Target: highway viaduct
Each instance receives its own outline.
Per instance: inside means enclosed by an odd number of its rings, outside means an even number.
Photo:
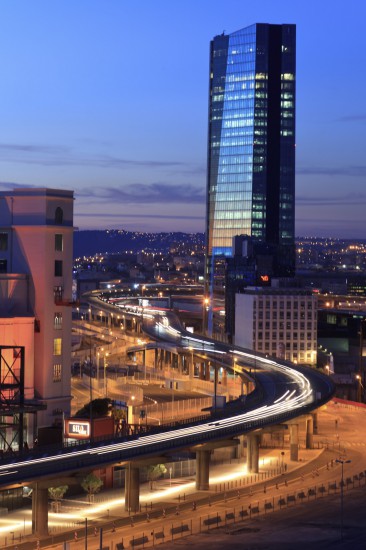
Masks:
[[[28,456],[14,457],[12,461],[0,463],[0,483],[3,488],[21,484],[33,485],[32,513],[34,534],[41,536],[48,533],[48,487],[65,483],[76,482],[81,472],[87,472],[102,466],[117,464],[125,466],[126,474],[125,497],[126,509],[132,512],[139,510],[139,474],[141,466],[164,461],[169,453],[188,449],[196,453],[196,486],[198,490],[208,490],[210,455],[214,448],[232,445],[240,447],[243,435],[247,436],[247,463],[250,472],[258,472],[258,466],[260,435],[263,431],[289,428],[291,460],[298,460],[298,432],[299,418],[303,417],[306,424],[306,448],[312,448],[312,435],[316,426],[316,410],[332,397],[334,389],[330,379],[312,369],[302,368],[283,361],[276,361],[252,352],[186,333],[173,313],[149,310],[143,312],[143,316],[135,310],[144,331],[155,340],[175,347],[186,353],[193,348],[195,354],[204,354],[214,366],[220,363],[227,370],[233,369],[232,355],[238,359],[234,364],[248,384],[252,383],[256,387],[244,400],[240,398],[220,410],[213,410],[210,418],[195,419],[172,426],[156,428],[149,434],[83,445],[73,449],[59,449],[55,452],[45,448],[33,449]],[[98,303],[100,309],[104,303]]]

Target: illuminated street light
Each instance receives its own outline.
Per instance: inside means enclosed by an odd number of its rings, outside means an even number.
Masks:
[[[107,377],[106,374],[106,368],[108,365],[107,358],[109,354],[106,352],[104,356],[104,389],[105,397],[108,397]]]
[[[206,296],[203,300],[203,307],[202,326],[202,334],[205,335],[206,333],[206,329],[208,314],[210,302],[210,299],[207,297]]]
[[[237,359],[233,354],[233,370],[234,378],[234,382],[235,384],[236,376],[236,367]]]
[[[362,391],[364,387],[363,386],[361,376],[360,374],[356,374],[355,379],[356,377],[357,383],[357,400],[358,402],[362,402]]]

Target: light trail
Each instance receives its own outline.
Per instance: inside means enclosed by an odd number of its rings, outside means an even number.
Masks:
[[[262,380],[271,384],[274,395],[266,394],[258,407],[214,420],[210,419],[203,420],[199,424],[183,427],[174,427],[168,431],[144,435],[128,440],[114,442],[81,450],[63,451],[61,454],[23,459],[13,464],[0,464],[0,484],[27,476],[39,477],[49,474],[50,470],[73,470],[76,461],[82,466],[120,462],[173,449],[185,448],[207,440],[223,438],[249,432],[255,429],[301,415],[305,411],[313,409],[332,397],[333,387],[330,381],[315,371],[302,369],[274,359],[255,354],[246,350],[192,335],[184,330],[174,314],[151,308],[125,304],[125,310],[142,317],[145,331],[156,339],[172,343],[178,348],[191,349],[211,357],[233,354],[248,367],[253,367]],[[318,397],[315,387],[316,381],[328,395]]]

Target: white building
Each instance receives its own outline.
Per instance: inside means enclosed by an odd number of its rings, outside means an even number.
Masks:
[[[54,425],[65,414],[70,412],[71,389],[70,384],[72,274],[73,228],[73,191],[39,188],[20,189],[0,193],[0,346],[25,346],[24,375],[24,394],[26,400],[41,404],[46,408],[37,412],[36,426],[32,426],[29,420],[25,441],[35,435],[36,428]]]
[[[271,288],[247,288],[243,294],[236,294],[235,305],[235,344],[247,348],[273,356],[304,364],[315,365],[317,354],[317,298],[309,291],[293,290],[287,289],[279,290]]]

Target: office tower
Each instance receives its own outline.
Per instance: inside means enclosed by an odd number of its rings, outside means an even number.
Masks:
[[[12,400],[19,413],[26,415],[20,437],[32,444],[31,438],[37,436],[37,429],[61,423],[63,414],[70,414],[71,391],[70,386],[72,275],[73,225],[73,192],[53,189],[19,189],[0,193],[0,345],[5,346],[2,351],[0,368],[2,380],[6,378],[7,384],[12,379],[5,400]],[[21,351],[24,355],[22,367],[16,360]],[[7,375],[6,365],[14,366]],[[12,434],[6,436],[7,441],[11,440]],[[22,395],[20,403],[18,394]]]
[[[273,275],[277,277],[290,277],[294,275],[295,265],[294,224],[295,174],[295,68],[296,30],[295,25],[255,24],[228,35],[222,34],[212,39],[210,53],[210,76],[206,240],[206,292],[212,294],[216,285],[215,276],[215,264],[232,255],[233,238],[238,235],[248,235],[254,239],[273,246],[276,250],[276,262]]]

